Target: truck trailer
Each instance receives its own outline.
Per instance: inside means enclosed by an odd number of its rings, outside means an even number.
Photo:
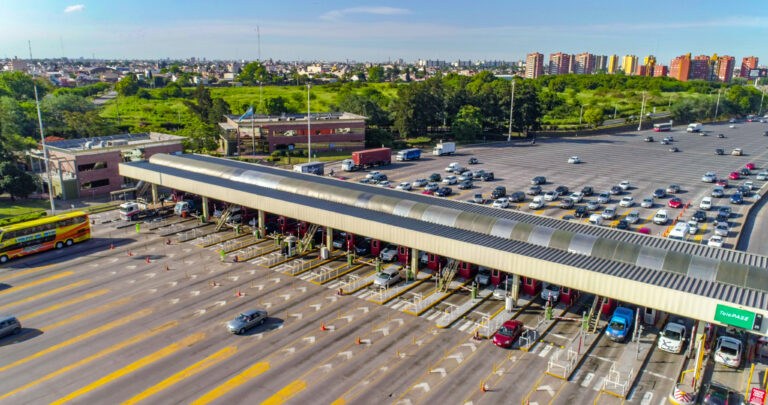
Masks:
[[[402,161],[415,160],[420,159],[421,155],[421,150],[417,148],[413,148],[411,149],[407,149],[399,151],[396,156],[396,161]]]
[[[319,175],[324,175],[324,162],[311,162],[309,163],[297,164],[293,166],[293,170],[297,172],[304,173],[314,174]]]
[[[453,154],[456,150],[456,146],[454,142],[442,142],[442,141],[436,145],[433,150],[433,155],[437,156],[448,155]]]
[[[342,170],[347,171],[354,171],[364,169],[371,167],[387,165],[391,163],[391,148],[378,148],[376,149],[372,149],[352,152],[351,158],[342,161]]]

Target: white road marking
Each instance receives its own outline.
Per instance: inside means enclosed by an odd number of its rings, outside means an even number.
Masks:
[[[438,317],[440,314],[439,312],[435,311],[434,313],[427,317],[427,319],[431,321]]]
[[[344,351],[337,354],[340,356],[346,357],[347,360],[349,360],[353,357],[353,353],[350,351]]]
[[[650,405],[651,401],[653,397],[653,393],[650,391],[649,391],[644,394],[642,399],[640,403],[642,405]],[[666,402],[661,402],[664,403]]]
[[[546,391],[552,398],[554,395],[554,389],[548,385],[541,385],[543,386],[539,386],[535,389],[538,391]]]
[[[470,321],[466,321],[460,328],[459,326],[459,330],[463,332],[464,331],[471,326],[475,325],[474,324],[474,323]]]
[[[565,336],[560,334],[554,333],[549,333],[549,336],[552,336],[558,338],[567,340],[568,338]]]
[[[584,388],[588,387],[590,383],[593,379],[595,375],[596,374],[589,372],[582,381],[580,385]]]
[[[315,342],[315,338],[314,336],[310,336],[302,339],[303,341],[307,341],[310,345],[314,343]]]
[[[543,358],[544,357],[552,350],[553,346],[549,345],[546,345],[541,351],[538,355],[538,356]]]
[[[648,374],[658,378],[664,379],[672,381],[674,381],[676,380],[670,377],[650,371],[646,371],[648,370],[644,371]]]
[[[599,391],[602,389],[605,379],[605,377],[601,377],[598,381],[593,387],[593,390],[598,391]]]
[[[445,378],[447,374],[445,368],[435,368],[430,370],[430,373],[440,373],[442,378]]]
[[[430,386],[428,383],[424,382],[414,385],[413,389],[417,389],[418,388],[423,389],[425,392],[429,392],[430,390]]]

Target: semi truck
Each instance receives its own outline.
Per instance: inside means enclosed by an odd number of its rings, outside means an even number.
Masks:
[[[170,207],[161,207],[157,209],[152,208],[144,201],[131,201],[119,205],[119,218],[124,221],[134,221],[152,217],[166,215],[169,213]]]
[[[324,175],[324,162],[311,162],[309,163],[297,164],[293,166],[293,170],[297,172],[304,173],[320,175]]]
[[[700,132],[702,129],[702,124],[700,123],[690,123],[687,128],[687,132]]]
[[[194,212],[198,211],[199,203],[194,200],[184,200],[180,201],[177,201],[174,207],[174,214],[181,216],[188,215]]]
[[[417,148],[413,148],[411,149],[407,149],[399,151],[396,156],[396,161],[402,161],[415,160],[420,159],[421,155],[421,150]]]
[[[391,148],[378,148],[376,149],[372,149],[352,152],[350,159],[346,159],[342,161],[342,170],[347,171],[354,171],[376,166],[390,165],[391,161]]]
[[[611,341],[621,342],[626,340],[630,335],[633,326],[634,318],[634,313],[631,309],[624,307],[617,307],[614,312],[609,322],[609,324],[606,330],[606,334]]]
[[[433,150],[433,155],[437,156],[448,155],[453,154],[456,150],[456,146],[454,142],[442,142],[442,141],[436,145]]]

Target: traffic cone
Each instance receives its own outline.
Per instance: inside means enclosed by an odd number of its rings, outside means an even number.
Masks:
[[[114,250],[114,245],[112,244],[110,244],[110,250]]]
[[[238,297],[242,297],[245,295],[239,290],[237,290],[236,296]]]
[[[360,337],[358,336],[357,335],[355,343],[358,345],[362,344],[361,343]]]
[[[212,287],[216,287],[217,285],[218,284],[214,281],[212,281],[211,284]]]
[[[132,252],[129,250],[128,252],[128,256],[133,256]]]
[[[167,265],[165,265],[165,270],[168,271],[170,270],[170,267]]]
[[[481,386],[480,388],[481,392],[485,393],[487,390],[486,386],[485,386],[484,382],[481,382]]]
[[[145,258],[145,262],[147,263],[151,263],[150,260],[149,256],[146,256]]]
[[[324,322],[321,322],[321,331],[326,331],[326,326],[325,328]]]

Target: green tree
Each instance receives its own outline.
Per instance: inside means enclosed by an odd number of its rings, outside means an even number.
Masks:
[[[213,104],[209,112],[208,119],[208,123],[212,124],[224,121],[224,116],[231,113],[230,105],[222,98],[213,98]]]
[[[237,78],[238,81],[246,85],[255,85],[259,83],[271,83],[272,79],[271,76],[264,66],[259,62],[251,62],[244,66]]]
[[[177,134],[184,137],[183,144],[185,150],[198,153],[206,153],[211,151],[215,151],[218,147],[218,136],[216,126],[202,122],[197,119],[195,119],[184,127]]]
[[[280,96],[275,97],[266,98],[263,103],[265,114],[270,115],[278,115],[289,112],[286,104],[286,100]]]
[[[464,105],[460,110],[451,128],[451,130],[457,140],[468,142],[475,140],[483,131],[481,120],[482,122],[481,110],[477,107],[470,105]]]
[[[177,83],[173,82],[168,82],[164,88],[160,90],[159,94],[161,98],[165,99],[172,98],[179,98],[184,97],[184,93],[181,87]]]
[[[37,189],[37,179],[31,175],[22,170],[15,162],[6,160],[0,164],[0,193],[5,192],[10,194],[13,201],[16,197],[25,198]]]
[[[594,127],[596,127],[602,124],[604,120],[604,113],[603,108],[593,107],[585,110],[583,118],[586,122]]]
[[[367,124],[374,126],[384,126],[389,125],[390,121],[387,112],[382,108],[377,99],[385,101],[379,92],[374,89],[370,89],[375,92],[367,95],[348,92],[341,93],[339,96],[339,104],[337,108],[340,111],[350,112],[368,117]]]
[[[34,100],[34,88],[36,81],[33,80],[32,77],[21,71],[14,71],[10,72],[4,72],[0,73],[0,96],[7,95],[17,100],[21,100],[25,99]],[[48,89],[52,87],[48,81],[48,85],[44,85],[38,80],[38,97],[41,98],[48,92]]]
[[[372,66],[367,70],[368,82],[373,82],[378,83],[383,81],[384,79],[384,71],[383,67],[379,66]]]
[[[532,81],[527,80],[520,82],[516,89],[515,98],[515,107],[513,111],[513,125],[517,130],[522,131],[525,137],[528,137],[530,131],[539,129],[542,116],[542,112],[540,106],[535,85]]]
[[[187,106],[188,110],[199,118],[203,122],[210,123],[211,115],[211,111],[213,107],[213,101],[211,97],[209,89],[201,84],[194,89],[193,97],[196,103],[188,100],[184,100],[183,103]],[[214,122],[218,122],[218,118]]]
[[[125,96],[131,96],[136,94],[139,89],[139,85],[138,81],[133,73],[130,73],[127,75],[117,83],[115,85],[115,89],[120,95]]]
[[[365,140],[366,147],[370,148],[387,147],[392,146],[394,138],[390,132],[383,129],[376,128],[366,127]]]

